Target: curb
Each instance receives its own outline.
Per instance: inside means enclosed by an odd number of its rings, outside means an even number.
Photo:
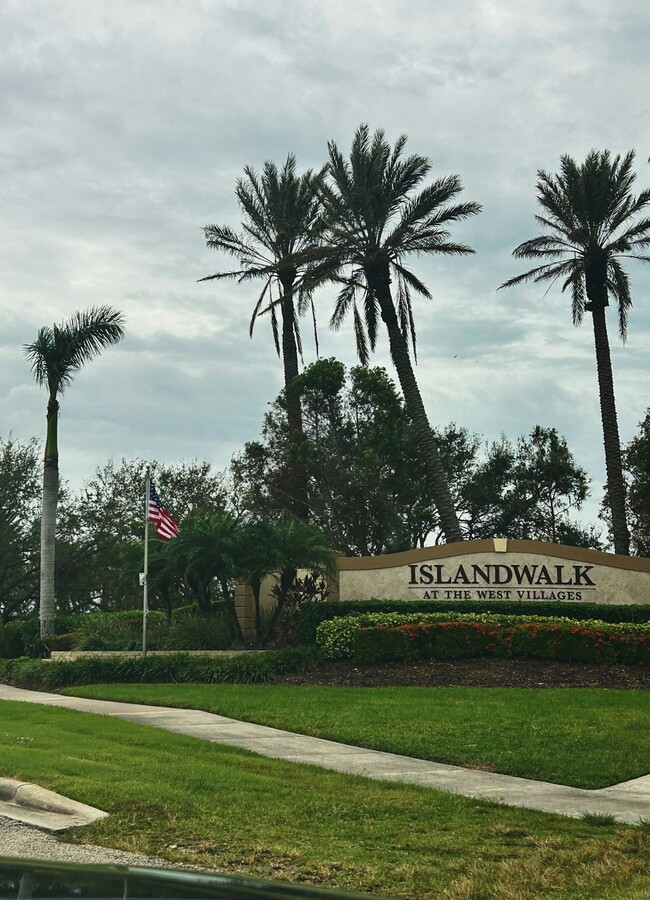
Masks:
[[[0,815],[12,819],[52,831],[59,831],[72,827],[86,825],[109,815],[105,812],[34,784],[0,777]]]

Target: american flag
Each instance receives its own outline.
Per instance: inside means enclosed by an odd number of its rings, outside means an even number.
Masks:
[[[154,481],[150,481],[150,489],[148,507],[148,513],[149,521],[155,524],[157,535],[164,540],[168,540],[180,534],[178,523],[172,519],[164,509],[153,482]]]

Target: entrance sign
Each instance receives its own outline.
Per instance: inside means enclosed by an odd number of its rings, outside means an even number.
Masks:
[[[375,557],[339,557],[339,600],[358,600],[381,599],[458,601],[467,600],[550,601],[613,604],[650,604],[650,559],[621,556],[559,544],[498,538],[449,544]]]

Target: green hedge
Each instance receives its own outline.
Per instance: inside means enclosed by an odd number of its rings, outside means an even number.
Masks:
[[[638,623],[650,622],[650,604],[610,605],[556,601],[427,601],[372,600],[368,601],[326,601],[303,606],[297,628],[298,641],[303,644],[315,644],[318,626],[324,621],[337,617],[388,612],[416,614],[445,612],[479,614],[492,614],[560,617],[575,620],[595,619],[615,623],[621,622]]]
[[[51,690],[70,686],[97,683],[264,683],[281,674],[306,671],[316,666],[318,657],[312,648],[298,647],[259,653],[247,653],[231,657],[220,658],[195,656],[179,653],[172,656],[119,658],[115,657],[96,657],[58,662],[44,660],[22,659],[0,660],[0,681],[28,689]]]
[[[650,664],[650,629],[646,627],[624,626],[593,622],[586,625],[567,620],[540,620],[536,622],[510,624],[463,621],[455,621],[363,628],[356,630],[353,643],[353,657],[356,662],[369,663],[431,659],[451,659],[492,656],[501,657],[527,657],[574,662],[643,665]]]
[[[320,624],[317,631],[317,646],[324,657],[329,659],[348,658],[353,655],[356,634],[360,628],[386,628],[456,622],[505,627],[527,624],[562,625],[575,626],[577,621],[561,617],[551,617],[483,614],[479,615],[459,614],[450,617],[448,613],[406,614],[391,613],[368,613],[363,615],[343,617],[328,620]],[[590,627],[607,628],[621,634],[650,634],[650,623],[606,623],[601,620],[587,620],[579,624]]]

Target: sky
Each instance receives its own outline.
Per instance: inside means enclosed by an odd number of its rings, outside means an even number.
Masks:
[[[462,199],[480,202],[484,212],[454,228],[453,238],[476,249],[473,257],[413,259],[412,268],[431,290],[434,300],[415,299],[418,352],[417,377],[433,427],[453,421],[491,441],[527,433],[537,424],[557,428],[591,478],[593,495],[584,516],[595,520],[605,474],[591,321],[576,329],[571,323],[570,299],[557,288],[527,284],[496,293],[497,285],[525,269],[511,254],[518,243],[537,234],[535,188],[538,169],[556,173],[562,153],[581,161],[592,148],[636,153],[637,191],[650,184],[650,55],[650,15],[640,0],[455,0],[184,0],[0,0],[0,303],[0,437],[24,440],[45,435],[46,393],[34,383],[23,349],[41,326],[61,322],[77,310],[107,303],[125,312],[126,338],[83,369],[61,399],[60,473],[76,489],[110,458],[150,458],[169,463],[207,458],[218,470],[261,432],[264,413],[282,387],[282,371],[266,320],[247,336],[257,286],[197,281],[231,266],[232,261],[205,246],[203,226],[212,223],[238,228],[241,220],[233,188],[245,164],[259,170],[266,159],[281,163],[294,152],[300,170],[323,166],[331,139],[347,154],[358,124],[383,129],[391,142],[408,134],[407,151],[431,158],[431,179],[454,173],[464,181]],[[610,316],[610,337],[621,441],[630,441],[650,402],[650,268],[629,260],[634,302],[626,345],[618,338],[614,314]],[[356,364],[350,328],[334,333],[326,328],[335,298],[326,290],[316,296],[321,355]],[[381,333],[373,363],[391,368],[386,337]],[[317,358],[305,321],[305,365]]]

